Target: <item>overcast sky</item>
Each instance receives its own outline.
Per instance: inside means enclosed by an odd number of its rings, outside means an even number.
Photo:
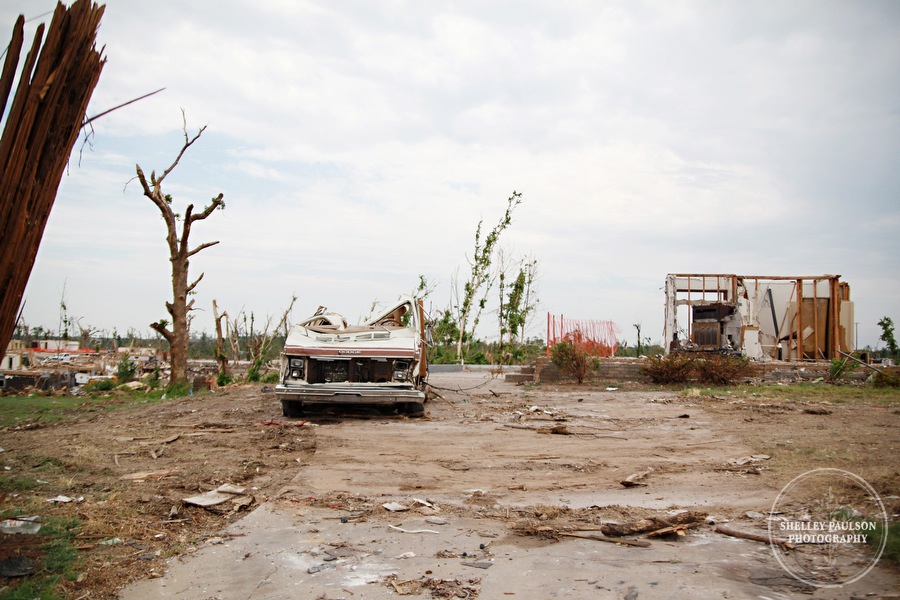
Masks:
[[[135,163],[148,172],[168,168],[182,144],[182,109],[190,131],[208,127],[164,184],[178,206],[202,205],[221,192],[228,208],[195,225],[191,242],[221,241],[192,259],[192,275],[206,274],[196,293],[195,330],[212,331],[211,301],[233,314],[242,308],[261,317],[279,314],[296,293],[296,320],[323,304],[355,321],[375,299],[387,302],[415,288],[420,273],[439,286],[430,298],[436,309],[448,305],[453,275],[466,270],[480,218],[488,229],[498,221],[513,190],[524,196],[501,243],[510,257],[531,256],[539,261],[540,318],[530,333],[542,336],[546,312],[584,319],[613,320],[632,344],[635,322],[655,341],[662,340],[665,274],[672,272],[805,276],[838,273],[851,287],[862,346],[878,343],[880,317],[900,318],[900,3],[894,1],[492,2],[228,0],[109,0],[98,37],[108,59],[90,104],[89,116],[163,86],[166,91],[96,121],[88,146],[77,145],[60,189],[26,293],[25,322],[57,328],[62,290],[70,313],[94,328],[147,331],[171,295],[164,223],[135,180]],[[9,33],[19,13],[30,19],[55,8],[50,0],[11,0],[0,3],[0,21]],[[37,23],[48,16],[28,22],[26,48]]]

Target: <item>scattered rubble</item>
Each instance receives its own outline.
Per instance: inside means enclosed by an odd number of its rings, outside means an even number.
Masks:
[[[872,431],[882,432],[885,418],[896,418],[890,411],[834,404],[833,409],[847,429],[832,433],[780,424],[776,413],[759,413],[759,404],[780,404],[770,399],[733,404],[678,394],[617,392],[612,400],[604,390],[543,388],[474,398],[463,393],[447,393],[448,403],[437,403],[430,421],[378,420],[307,416],[308,426],[271,418],[278,413],[278,399],[251,386],[236,386],[227,390],[84,418],[66,425],[0,431],[3,461],[15,473],[27,473],[47,459],[35,497],[42,508],[30,514],[78,515],[83,524],[78,540],[84,561],[82,581],[66,583],[69,596],[111,598],[126,580],[161,576],[168,567],[164,556],[230,540],[227,524],[237,522],[251,507],[273,505],[296,521],[306,537],[337,543],[355,530],[372,532],[345,547],[311,541],[318,550],[302,568],[319,581],[352,570],[368,557],[393,564],[395,576],[369,575],[398,595],[477,598],[489,577],[498,577],[505,549],[555,545],[553,553],[562,556],[576,543],[640,558],[672,547],[686,553],[694,540],[732,537],[715,526],[747,533],[757,531],[771,502],[765,495],[797,469],[810,465],[800,450],[815,444],[872,444]],[[896,482],[875,453],[857,452],[850,467],[881,478],[878,485],[892,489]],[[741,441],[743,433],[764,430],[774,449],[791,440],[791,462],[785,466],[786,450],[765,454]],[[574,435],[533,435],[539,429],[560,426]],[[45,502],[56,495],[84,499],[81,503]],[[448,563],[447,573],[426,566],[430,560]],[[743,474],[762,465],[767,468],[751,479]],[[690,402],[691,420],[678,419]],[[519,431],[506,425],[523,425],[535,432]],[[748,496],[761,499],[747,507]],[[638,486],[622,489],[628,479]]]

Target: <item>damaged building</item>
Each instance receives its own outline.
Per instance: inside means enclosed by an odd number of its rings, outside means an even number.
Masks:
[[[853,334],[854,310],[848,283],[840,281],[840,275],[802,276],[746,276],[730,274],[670,274],[666,276],[665,345],[667,352],[734,352],[755,360],[831,360],[854,350]]]

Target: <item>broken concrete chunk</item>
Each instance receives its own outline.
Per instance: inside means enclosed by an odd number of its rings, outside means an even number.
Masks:
[[[493,563],[484,561],[477,562],[462,562],[461,565],[482,569],[487,569],[494,565]]]
[[[390,502],[382,505],[382,507],[391,512],[399,512],[408,511],[409,507],[396,502]]]
[[[730,460],[726,463],[733,466],[741,466],[761,462],[772,458],[768,455],[762,455],[753,455]]]
[[[354,556],[354,552],[348,548],[340,547],[331,548],[325,549],[324,553],[329,557],[334,558],[332,559]],[[328,560],[327,558],[324,560]]]
[[[59,495],[59,496],[52,498],[47,499],[47,502],[56,503],[66,503],[77,502],[79,503],[84,501],[84,497],[82,496],[77,499],[72,498],[67,496]]]
[[[307,572],[310,574],[314,574],[323,571],[336,568],[334,564],[330,563],[323,563],[318,565],[314,565],[308,568]]]

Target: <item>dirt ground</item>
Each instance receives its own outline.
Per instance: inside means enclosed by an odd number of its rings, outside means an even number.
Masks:
[[[763,397],[739,398],[686,395],[629,384],[617,387],[562,385],[516,386],[480,373],[432,374],[436,393],[421,420],[358,410],[342,415],[316,414],[304,419],[284,419],[272,389],[264,386],[231,386],[214,392],[109,412],[86,412],[60,425],[23,424],[0,432],[1,459],[7,475],[29,475],[42,482],[39,488],[3,496],[3,509],[25,504],[29,494],[42,500],[44,515],[79,517],[77,578],[64,583],[67,598],[201,597],[195,589],[180,596],[165,592],[166,573],[213,545],[245,535],[239,527],[267,513],[299,518],[319,537],[311,556],[324,556],[329,569],[350,560],[324,532],[350,523],[369,536],[366,527],[435,528],[450,518],[492,532],[466,554],[421,543],[414,555],[475,566],[476,575],[437,577],[425,562],[389,564],[361,583],[363,593],[346,583],[307,597],[386,597],[417,594],[435,597],[542,597],[537,593],[501,591],[486,569],[496,557],[490,548],[555,548],[555,554],[599,546],[634,557],[645,549],[584,540],[609,523],[628,524],[689,510],[694,519],[667,536],[649,540],[640,534],[621,538],[675,553],[687,552],[688,544],[736,543],[714,528],[726,523],[744,531],[766,534],[766,517],[781,489],[797,475],[820,466],[851,471],[873,485],[893,520],[900,511],[900,400],[887,406],[849,403],[812,404]],[[740,552],[754,552],[753,568],[723,565],[708,573],[699,567],[692,577],[735,581],[754,597],[769,589],[772,597],[897,597],[900,581],[896,568],[883,563],[852,586],[820,593],[783,575],[765,543],[740,540]],[[609,584],[564,569],[558,578],[620,598],[638,598],[638,581]],[[3,534],[0,558],[37,552],[32,536]],[[201,508],[185,500],[228,484],[223,503]],[[647,555],[656,566],[680,562],[669,555]],[[844,557],[844,567],[866,561],[864,549],[859,556]],[[744,597],[742,593],[716,592],[715,597]],[[607,597],[574,591],[566,597]],[[318,577],[312,562],[304,576]],[[208,591],[204,597],[238,597]],[[47,501],[62,495],[73,501]]]

